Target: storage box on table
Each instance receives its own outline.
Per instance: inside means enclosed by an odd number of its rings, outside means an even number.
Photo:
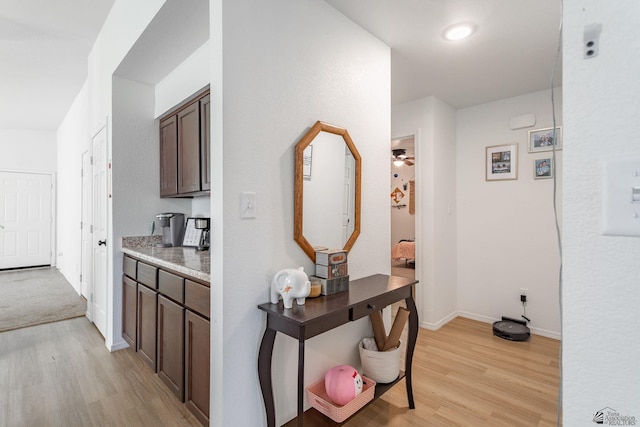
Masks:
[[[328,265],[324,265],[316,264],[316,276],[325,279],[331,279],[346,276],[348,275],[348,265],[346,262],[341,264]]]
[[[321,278],[316,276],[311,276],[310,280],[312,283],[316,281],[320,282],[321,286],[321,295],[330,295],[335,293],[349,290],[349,275],[330,279]]]
[[[316,256],[316,264],[319,265],[328,266],[346,263],[347,261],[347,252],[342,249],[327,249],[325,250],[320,250],[315,252]]]
[[[341,423],[354,414],[372,400],[374,396],[376,382],[362,375],[363,383],[363,389],[361,393],[352,400],[343,406],[337,406],[328,396],[325,389],[325,382],[324,378],[316,383],[307,388],[307,395],[310,405],[323,414],[327,416],[336,422]]]

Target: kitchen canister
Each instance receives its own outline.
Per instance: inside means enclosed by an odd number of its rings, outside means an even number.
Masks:
[[[369,350],[363,347],[363,342],[359,343],[359,352],[364,375],[378,383],[386,384],[392,382],[398,378],[400,369],[401,343],[394,349],[385,352]]]

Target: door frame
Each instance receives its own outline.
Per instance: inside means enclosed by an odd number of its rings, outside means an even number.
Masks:
[[[80,240],[81,254],[81,281],[80,286],[81,294],[88,301],[86,314],[88,319],[93,323],[93,307],[90,301],[93,281],[92,276],[92,243],[91,233],[92,219],[92,214],[93,192],[91,150],[86,150],[81,155],[81,168],[82,172],[81,181],[81,235]],[[89,237],[85,240],[85,233],[89,233]],[[85,194],[85,184],[86,186],[87,194]]]
[[[50,263],[51,267],[56,267],[57,263],[57,244],[56,240],[57,218],[57,213],[56,208],[57,204],[56,199],[57,195],[56,190],[56,173],[51,171],[27,170],[9,169],[3,168],[0,171],[2,172],[42,175],[49,175],[51,179],[51,202],[50,208],[51,212],[50,235]]]
[[[389,143],[393,140],[409,138],[413,137],[414,145],[415,168],[414,170],[416,186],[415,197],[415,236],[416,240],[415,257],[415,279],[422,284],[427,283],[423,278],[426,266],[431,265],[432,260],[426,260],[426,255],[423,236],[424,218],[424,209],[422,209],[422,202],[425,186],[419,184],[424,182],[422,174],[424,169],[421,165],[424,165],[424,161],[421,157],[420,129],[405,131],[392,133]],[[414,286],[415,292],[414,298],[419,316],[419,318],[424,318],[424,312],[423,295],[425,291],[424,286]]]

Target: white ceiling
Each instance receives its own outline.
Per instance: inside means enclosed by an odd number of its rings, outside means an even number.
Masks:
[[[392,104],[434,95],[457,109],[550,88],[551,76],[559,40],[558,33],[561,17],[561,0],[325,0],[391,47]],[[87,57],[114,0],[0,0],[0,125],[2,129],[57,129],[87,76]],[[463,42],[447,42],[440,37],[445,27],[458,21],[472,21],[478,26],[475,36]],[[139,49],[157,37],[149,37],[132,50],[133,56],[124,61],[118,73],[142,81],[156,80],[162,76],[135,77],[136,64],[152,64]],[[555,81],[556,86],[561,85],[561,69],[557,70]],[[151,35],[162,33],[162,25],[158,25]],[[201,34],[194,34],[194,40],[201,40]],[[188,0],[171,0],[177,4]]]
[[[561,19],[561,0],[325,0],[330,4],[391,47],[391,96],[393,105],[433,95],[457,109],[550,88],[552,71],[559,42],[559,30]],[[457,42],[446,41],[441,37],[445,28],[457,22],[473,22],[477,27],[476,33],[469,39]],[[561,71],[559,68],[554,82],[557,87],[561,84]]]
[[[13,129],[56,130],[87,77],[87,58],[114,0],[0,0],[0,129]]]

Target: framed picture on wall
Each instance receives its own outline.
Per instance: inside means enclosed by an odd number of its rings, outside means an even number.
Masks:
[[[553,178],[553,157],[548,158],[534,159],[534,179],[546,179]]]
[[[548,128],[533,130],[529,131],[528,153],[536,152],[549,151],[553,150],[554,144],[557,151],[562,148],[562,135],[561,126],[557,126],[554,134],[553,128]]]
[[[508,144],[510,145],[486,146],[486,157],[485,161],[486,167],[486,181],[511,180],[517,180],[518,174],[518,144]]]

